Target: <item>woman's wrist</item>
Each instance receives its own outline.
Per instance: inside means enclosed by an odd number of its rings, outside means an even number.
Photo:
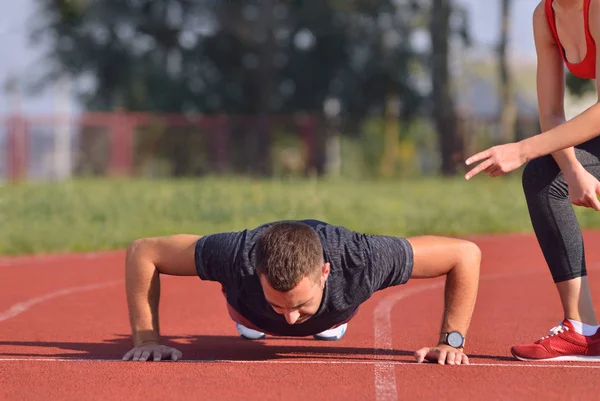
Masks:
[[[568,163],[566,165],[561,167],[561,170],[566,179],[568,180],[572,177],[576,177],[580,173],[585,171],[585,169],[579,161],[575,160]]]

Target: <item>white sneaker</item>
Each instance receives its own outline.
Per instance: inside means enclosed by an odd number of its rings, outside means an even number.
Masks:
[[[241,337],[250,340],[257,340],[262,339],[266,337],[266,334],[246,327],[236,322],[236,328]]]
[[[340,340],[344,335],[346,331],[348,323],[344,324],[332,329],[326,330],[313,336],[315,339],[320,340]]]

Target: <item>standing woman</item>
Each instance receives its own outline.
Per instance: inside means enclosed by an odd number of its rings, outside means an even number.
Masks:
[[[497,146],[476,154],[467,160],[466,165],[482,162],[465,175],[467,180],[482,171],[493,177],[509,172],[528,162],[523,174],[523,187],[534,231],[557,288],[564,311],[564,320],[537,342],[513,346],[511,351],[516,358],[523,360],[600,360],[600,332],[587,278],[583,240],[579,224],[571,204],[600,210],[600,181],[600,103],[595,104],[572,120],[566,121],[564,108],[565,78],[565,65],[575,76],[592,80],[599,76],[600,58],[600,0],[542,0],[534,11],[533,22],[535,44],[538,61],[537,74],[537,96],[542,133],[519,142]],[[596,83],[597,88],[600,97],[600,85]]]

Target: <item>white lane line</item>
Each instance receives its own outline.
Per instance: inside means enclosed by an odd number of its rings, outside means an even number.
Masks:
[[[431,367],[438,369],[470,369],[480,367],[521,368],[530,368],[534,369],[543,368],[580,369],[600,369],[600,363],[576,364],[562,364],[542,363],[538,362],[534,363],[480,363],[472,362],[468,365],[456,365],[452,366],[448,365],[443,366],[433,363],[421,363],[401,361],[386,361],[385,365],[396,366]],[[345,361],[341,360],[236,360],[187,360],[183,359],[176,362],[178,364],[187,363],[196,364],[258,364],[256,365],[283,364],[312,365],[373,365],[382,364],[382,361],[368,360]],[[140,362],[124,361],[117,359],[68,358],[26,358],[0,358],[0,363],[5,362],[86,362],[138,363]],[[171,361],[162,361],[167,363]]]
[[[389,358],[380,352],[393,349],[392,340],[391,310],[398,301],[413,294],[432,289],[442,287],[445,282],[437,282],[424,285],[416,288],[412,288],[392,294],[379,302],[374,312],[374,326],[375,334],[374,336],[375,360]],[[394,400],[398,399],[396,376],[394,368],[394,363],[387,362],[377,362],[375,365],[375,386],[376,400]]]
[[[412,295],[445,286],[445,281],[438,282],[422,285],[418,287],[398,291],[387,296],[378,303],[374,311],[374,349],[375,359],[381,358],[377,351],[393,351],[392,338],[391,312],[395,305],[400,301]],[[398,399],[397,392],[396,376],[393,363],[385,362],[375,364],[375,401],[389,401]],[[485,280],[494,280],[536,274],[540,274],[540,271],[530,270],[521,270],[514,272],[492,274],[480,276],[480,281]],[[512,364],[508,365],[500,364],[476,364],[479,366],[531,366],[522,364]],[[587,267],[590,270],[600,267],[600,263],[595,263]],[[563,365],[542,365],[545,367],[563,367]]]
[[[50,293],[15,304],[6,310],[0,313],[0,322],[2,322],[19,315],[25,312],[35,305],[48,301],[52,299],[73,294],[76,293],[102,289],[125,283],[123,280],[117,280],[115,281],[111,281],[82,286],[67,288]]]
[[[62,289],[42,296],[30,299],[13,305],[5,311],[0,313],[0,322],[4,321],[19,315],[28,310],[35,305],[58,297],[70,295],[76,293],[102,289],[126,283],[124,280],[112,280],[114,281],[101,282],[99,283]],[[161,281],[171,279],[176,276],[161,276]]]

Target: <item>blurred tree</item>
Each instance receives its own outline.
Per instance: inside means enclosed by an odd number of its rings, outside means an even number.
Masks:
[[[501,11],[500,38],[497,49],[499,80],[501,97],[500,110],[501,136],[503,143],[514,142],[516,134],[517,108],[514,93],[513,83],[507,55],[507,50],[509,39],[510,25],[511,27],[510,15],[512,0],[500,0]]]
[[[79,80],[80,96],[88,110],[112,110],[117,108],[155,112],[216,113],[253,116],[254,124],[232,122],[233,145],[242,146],[245,153],[253,153],[255,157],[247,160],[252,172],[270,174],[270,116],[279,113],[307,112],[320,114],[328,100],[335,99],[340,104],[340,115],[352,116],[385,115],[388,99],[396,99],[400,117],[407,120],[421,111],[428,91],[423,89],[425,50],[414,48],[414,38],[424,26],[428,9],[419,1],[370,0],[303,2],[281,2],[274,0],[255,2],[184,2],[176,0],[40,0],[40,24],[31,37],[34,42],[49,38],[51,47],[48,57],[52,65],[42,82],[51,82],[66,72]],[[153,140],[168,141],[167,131]]]
[[[455,5],[452,0],[432,0],[429,24],[431,40],[432,103],[433,115],[439,139],[442,163],[441,169],[442,175],[453,175],[457,173],[459,165],[463,165],[464,155],[464,140],[458,128],[451,75],[449,71],[450,63],[450,44],[457,31],[468,44],[468,36],[466,28],[466,15],[465,10]],[[457,26],[452,26],[451,21],[460,21]]]
[[[115,108],[123,108],[128,110],[177,111],[185,109],[185,100],[190,97],[189,72],[184,69],[183,61],[190,39],[182,47],[183,23],[186,15],[194,15],[201,6],[192,2],[139,0],[135,1],[102,0],[98,1],[84,0],[41,0],[40,5],[42,18],[39,26],[32,34],[32,42],[50,40],[50,50],[47,55],[51,65],[42,82],[51,82],[64,73],[83,79],[85,83],[80,91],[81,99],[89,110],[111,110]]]

